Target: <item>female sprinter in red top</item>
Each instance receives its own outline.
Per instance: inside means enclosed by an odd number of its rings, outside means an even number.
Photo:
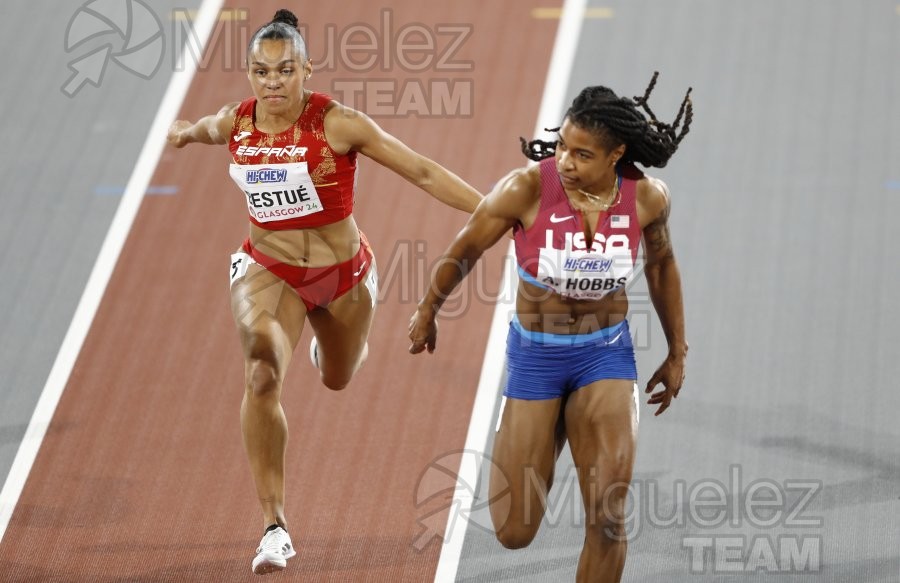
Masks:
[[[352,216],[358,152],[401,175],[447,205],[472,213],[482,196],[462,180],[381,130],[370,118],[304,87],[312,72],[304,41],[297,29],[297,18],[288,10],[279,10],[273,20],[256,31],[248,46],[248,75],[254,96],[243,102],[227,104],[218,112],[194,123],[178,120],[171,125],[167,140],[177,148],[193,142],[228,145],[234,158],[229,173],[247,199],[251,234],[230,260],[232,309],[245,357],[245,389],[241,412],[242,435],[263,512],[265,532],[251,566],[254,573],[261,574],[282,569],[294,553],[284,513],[284,472],[287,426],[280,400],[283,379],[307,318],[316,333],[310,353],[321,372],[322,382],[332,390],[344,389],[367,356],[367,338],[374,313],[377,281],[374,256]],[[261,314],[253,306],[278,306],[273,314]]]
[[[586,535],[577,570],[577,582],[619,582],[624,568],[626,545],[623,516],[634,461],[638,415],[635,358],[626,316],[628,310],[627,285],[633,277],[638,247],[643,237],[646,275],[650,294],[669,344],[669,355],[646,385],[647,393],[660,382],[666,388],[651,395],[649,403],[659,405],[656,415],[665,411],[682,386],[686,352],[681,286],[668,228],[670,200],[666,184],[639,171],[634,162],[650,167],[664,167],[688,130],[693,112],[687,95],[672,126],[658,121],[646,103],[656,80],[656,74],[642,98],[620,98],[607,87],[586,87],[570,106],[555,142],[523,142],[523,152],[540,164],[509,173],[484,200],[447,251],[410,323],[411,352],[434,351],[437,330],[435,318],[440,306],[484,252],[513,228],[519,276],[515,314],[507,341],[507,382],[491,461],[495,464],[490,480],[490,510],[498,540],[507,548],[524,548],[534,539],[544,512],[556,459],[568,438],[586,508]],[[637,107],[643,107],[651,117],[647,120]],[[684,129],[676,132],[684,114]]]

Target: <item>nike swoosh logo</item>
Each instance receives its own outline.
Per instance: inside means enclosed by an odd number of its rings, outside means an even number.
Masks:
[[[612,344],[616,342],[620,337],[623,334],[624,330],[620,330],[616,336],[611,339],[607,340],[606,344]]]
[[[354,273],[353,276],[356,277],[360,275],[365,267],[367,263],[367,261],[364,261],[357,272]]]
[[[553,213],[552,215],[551,213],[550,221],[553,223],[559,223],[569,219],[574,219],[573,215],[562,217],[556,217],[555,213]]]
[[[244,138],[250,135],[252,135],[252,132],[244,131],[241,132],[241,133],[233,138],[235,142],[241,141]]]

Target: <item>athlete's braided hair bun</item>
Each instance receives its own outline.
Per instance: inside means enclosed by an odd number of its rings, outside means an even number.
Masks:
[[[296,15],[289,10],[285,9],[279,9],[275,14],[272,20],[273,23],[278,22],[286,24],[294,28],[297,28],[299,24],[299,21]]]
[[[271,21],[261,26],[254,34],[250,40],[247,52],[248,56],[257,42],[264,40],[286,40],[294,44],[294,48],[306,61],[307,57],[306,44],[298,27],[299,23],[297,16],[287,9],[279,9],[275,14]]]

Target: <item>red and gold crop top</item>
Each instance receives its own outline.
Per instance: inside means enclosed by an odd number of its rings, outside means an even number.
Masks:
[[[250,221],[257,226],[271,230],[314,228],[341,221],[352,213],[355,194],[357,171],[356,151],[338,155],[328,144],[324,130],[324,119],[331,97],[321,93],[312,93],[303,111],[293,126],[278,134],[269,134],[259,131],[255,125],[256,98],[249,98],[238,106],[228,145],[235,161],[230,166],[230,175],[246,197]]]

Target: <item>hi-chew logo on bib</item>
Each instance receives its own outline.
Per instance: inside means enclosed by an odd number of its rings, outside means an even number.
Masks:
[[[561,295],[575,299],[586,299],[597,300],[625,285],[633,274],[633,263],[630,241],[627,234],[609,234],[595,233],[590,245],[587,245],[583,233],[565,233],[561,240],[556,241],[556,233],[551,229],[546,229],[545,245],[539,251],[539,260],[537,270],[537,279]]]
[[[589,257],[566,257],[563,269],[568,272],[608,272],[611,268],[613,264],[613,260],[609,258],[600,258],[588,256]]]
[[[308,171],[307,162],[297,162],[288,164],[280,164],[275,167],[268,165],[248,165],[230,164],[230,174],[232,178],[245,195],[249,214],[260,223],[271,222],[310,215],[324,210],[323,206]]]
[[[269,183],[277,183],[287,181],[287,169],[262,168],[258,170],[247,170],[246,181],[248,184]]]

